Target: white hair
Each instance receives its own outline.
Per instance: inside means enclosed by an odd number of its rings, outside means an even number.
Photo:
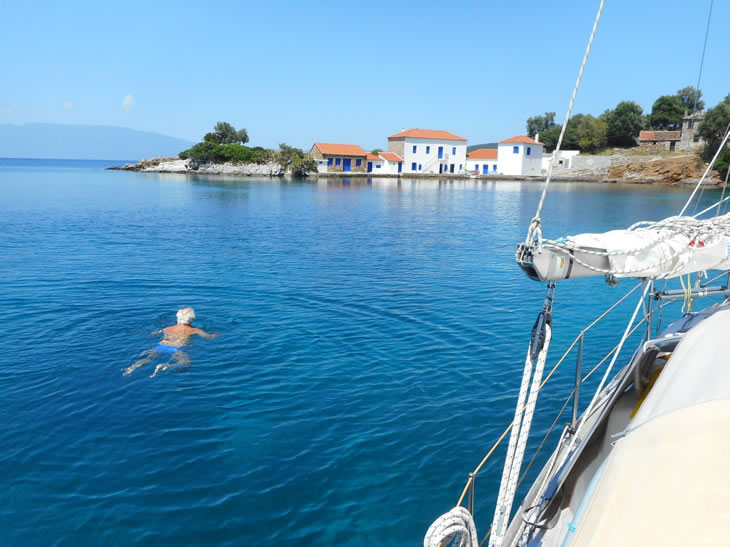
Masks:
[[[176,315],[178,324],[190,325],[195,318],[195,311],[191,308],[185,308],[178,310]]]

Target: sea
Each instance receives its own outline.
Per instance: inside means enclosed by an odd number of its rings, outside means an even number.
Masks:
[[[204,177],[105,170],[116,161],[1,159],[0,168],[0,311],[4,317],[0,358],[0,493],[0,545],[419,545],[434,518],[454,507],[471,472],[512,419],[531,329],[545,297],[545,285],[529,280],[514,263],[514,252],[535,213],[542,184],[516,181],[352,178],[303,179]],[[689,194],[689,188],[554,182],[549,190],[542,216],[545,237],[613,229],[677,214]],[[635,284],[629,279],[612,288],[600,277],[559,282],[555,295],[552,344],[547,366],[552,367],[580,330]],[[154,331],[175,323],[176,309],[194,306],[197,326],[219,337],[194,340],[185,348],[191,363],[150,376],[165,356],[125,376],[122,372],[160,341]],[[572,389],[576,357],[568,357],[541,392],[529,449],[538,446]],[[636,303],[632,297],[587,334],[583,365],[587,371],[617,342]],[[504,456],[501,446],[475,479],[475,521],[482,534],[489,529]],[[550,453],[541,452],[519,492],[523,492]],[[665,324],[681,314],[681,303],[666,310]],[[569,405],[548,445],[571,418]],[[707,204],[718,197],[717,190],[703,192],[700,201]],[[625,362],[634,349],[627,344],[618,361]],[[581,391],[595,387],[603,369]]]

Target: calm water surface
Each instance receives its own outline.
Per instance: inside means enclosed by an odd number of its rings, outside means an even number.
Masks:
[[[257,544],[419,545],[430,522],[455,504],[468,474],[511,419],[529,333],[545,289],[522,275],[513,262],[514,249],[534,213],[541,187],[533,183],[340,179],[323,182],[206,178],[104,171],[99,165],[0,161],[0,298],[5,316],[0,373],[0,416],[4,428],[0,452],[0,545]],[[676,213],[688,194],[684,190],[554,183],[544,211],[545,235],[615,228]],[[159,340],[150,332],[173,322],[176,309],[195,306],[198,326],[221,334],[216,340],[195,340],[189,348],[191,367],[150,378],[152,364],[124,378],[121,371]],[[598,279],[562,283],[557,292],[552,364],[580,328],[633,284],[611,289]],[[533,431],[533,446],[546,430],[570,389],[571,361],[543,391]],[[499,451],[477,480],[477,526],[484,532],[488,528],[503,456]],[[626,318],[615,317],[587,339],[587,362],[612,346]]]

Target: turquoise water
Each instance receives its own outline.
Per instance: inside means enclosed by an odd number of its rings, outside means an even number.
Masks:
[[[0,545],[257,544],[419,544],[431,520],[455,505],[466,478],[511,418],[530,330],[545,290],[522,275],[513,262],[514,249],[534,213],[541,187],[533,183],[332,179],[323,182],[209,178],[104,171],[99,165],[0,161],[0,299],[5,315],[0,372],[0,417],[4,426],[0,454]],[[678,212],[688,192],[677,189],[555,183],[544,209],[545,235],[613,228]],[[221,334],[214,340],[196,339],[188,349],[192,366],[150,378],[154,364],[125,377],[121,372],[160,339],[150,332],[174,322],[177,308],[194,306],[199,327]],[[609,289],[600,278],[560,284],[556,298],[552,364],[579,330],[632,284]],[[560,370],[541,396],[532,442],[545,431],[570,390],[573,361]],[[477,480],[476,523],[484,533],[488,527],[503,454],[498,452]],[[612,317],[586,341],[586,367],[613,344],[626,317]]]

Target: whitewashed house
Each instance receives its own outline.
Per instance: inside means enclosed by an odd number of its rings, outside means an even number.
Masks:
[[[371,153],[368,153],[366,158],[367,166],[366,173],[372,173],[376,175],[385,174],[384,166],[386,162],[380,157]]]
[[[558,155],[556,163],[553,167],[553,172],[559,172],[571,169],[573,158],[580,154],[580,151],[576,150],[561,150]],[[546,174],[551,161],[552,161],[555,154],[553,153],[542,154],[541,168],[542,174]]]
[[[507,175],[530,176],[537,176],[541,175],[541,167],[543,152],[543,144],[527,136],[517,136],[504,140],[498,143],[498,166],[497,170],[498,174]]]
[[[498,148],[483,148],[468,153],[466,158],[467,172],[482,175],[497,174],[498,164]]]
[[[409,129],[388,137],[388,151],[396,154],[403,159],[402,173],[410,174],[464,174],[466,166],[466,154],[467,140],[449,132],[440,130]]]
[[[391,152],[382,152],[378,155],[384,160],[384,174],[395,175],[402,173],[403,165],[403,159],[395,153]]]

